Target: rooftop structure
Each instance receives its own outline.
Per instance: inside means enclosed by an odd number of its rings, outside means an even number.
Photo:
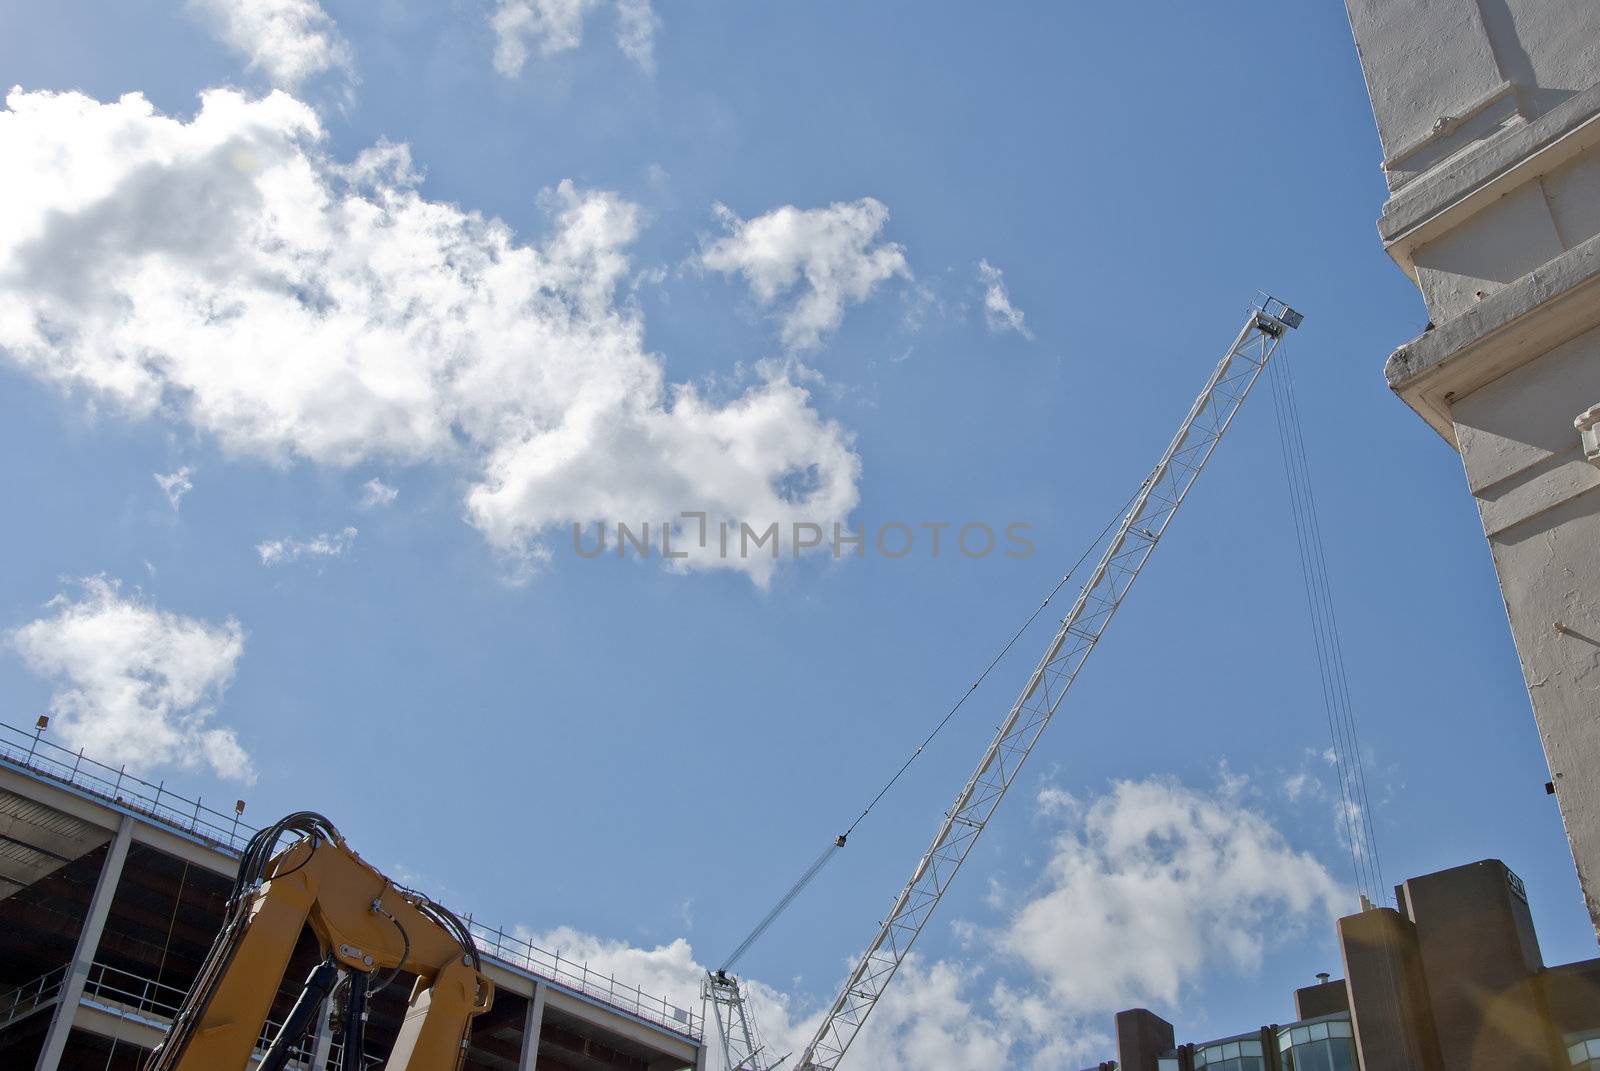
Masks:
[[[161,1038],[223,920],[224,904],[242,847],[255,830],[233,815],[50,743],[40,735],[0,724],[0,1067],[135,1071]],[[705,1067],[701,1017],[694,1011],[466,916],[497,989],[493,1008],[476,1020],[466,1066],[475,1071],[673,1071]],[[398,1027],[410,985],[397,983],[374,1000],[368,1036],[370,1062],[378,1066]],[[303,940],[275,1005],[270,1030],[281,1020],[314,958],[314,943]],[[303,1071],[337,1066],[338,1046],[325,1028],[295,1066]]]
[[[1498,860],[1486,860],[1407,880],[1395,890],[1401,909],[1375,908],[1338,920],[1345,978],[1319,974],[1317,983],[1294,992],[1294,1018],[1214,1040],[1178,1044],[1172,1024],[1147,1009],[1130,1009],[1116,1015],[1119,1071],[1572,1071],[1600,1071],[1600,958],[1556,967],[1544,967],[1522,881]]]
[[[1430,321],[1426,331],[1394,352],[1385,369],[1390,388],[1460,453],[1490,548],[1551,773],[1548,789],[1557,798],[1590,914],[1600,933],[1600,779],[1600,721],[1593,716],[1600,699],[1600,572],[1593,564],[1600,538],[1600,155],[1600,7],[1591,0],[1346,0],[1382,143],[1389,194],[1377,226],[1386,250],[1421,290]]]

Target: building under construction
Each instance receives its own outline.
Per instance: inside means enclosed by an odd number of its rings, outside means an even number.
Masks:
[[[0,725],[0,1067],[44,1071],[136,1071],[160,1041],[221,927],[241,848],[255,830],[240,819],[50,743],[42,734]],[[483,1071],[670,1071],[706,1067],[701,1018],[696,1009],[641,990],[468,917],[468,921],[496,990],[493,1007],[475,1020],[465,1066]],[[368,1065],[380,1065],[404,1017],[410,979],[401,976],[369,1000]],[[264,1034],[274,1034],[319,951],[308,932],[297,949]],[[325,1017],[290,1066],[321,1068],[339,1054],[335,1034]]]

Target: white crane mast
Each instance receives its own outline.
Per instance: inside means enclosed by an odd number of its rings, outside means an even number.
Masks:
[[[753,1017],[749,1014],[742,989],[735,978],[722,971],[709,972],[702,982],[703,1007],[709,1005],[721,1043],[724,1071],[767,1071],[775,1065],[758,1036]]]
[[[1091,575],[940,826],[937,833],[802,1056],[797,1071],[831,1071],[836,1068],[905,958],[1131,587],[1250,390],[1274,354],[1287,329],[1298,327],[1303,317],[1281,302],[1266,296],[1253,307],[1243,328],[1212,374],[1164,454],[1142,486]]]

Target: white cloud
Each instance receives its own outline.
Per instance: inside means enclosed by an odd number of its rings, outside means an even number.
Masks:
[[[249,68],[263,72],[274,86],[292,90],[309,78],[336,68],[349,75],[353,68],[350,48],[331,18],[316,0],[190,0],[190,4],[214,29],[223,44],[247,61]]]
[[[979,264],[979,277],[985,286],[984,305],[985,321],[990,332],[998,334],[1007,331],[1013,331],[1030,341],[1035,337],[1025,324],[1023,312],[1012,304],[1003,280],[1003,272],[984,259]]]
[[[655,34],[661,23],[649,0],[617,0],[617,42],[620,49],[646,72],[653,72],[655,68],[654,49]]]
[[[1035,803],[1039,814],[1046,817],[1060,817],[1075,818],[1082,814],[1083,804],[1070,792],[1055,786],[1046,786],[1037,793]]]
[[[850,1059],[856,1066],[898,1071],[938,1067],[971,1071],[1013,1066],[1012,1051],[1031,1034],[1027,1024],[1016,1017],[1015,1009],[984,990],[982,970],[944,960],[930,962],[915,954],[903,965],[850,1050]],[[804,1031],[807,1042],[821,1020],[815,1016]]]
[[[385,483],[380,479],[375,477],[363,483],[363,493],[359,505],[364,509],[372,509],[391,505],[396,499],[399,493],[398,489]]]
[[[1313,748],[1305,748],[1301,769],[1283,776],[1281,787],[1284,797],[1291,803],[1306,803],[1323,809],[1331,822],[1335,841],[1345,853],[1351,856],[1350,863],[1358,869],[1363,860],[1369,861],[1370,848],[1365,834],[1369,814],[1359,798],[1354,781],[1345,777],[1345,771],[1337,767],[1338,758],[1331,748],[1321,752]],[[1326,781],[1315,765],[1319,759],[1334,767]]]
[[[82,748],[98,761],[148,769],[169,764],[191,769],[205,764],[225,778],[253,781],[251,763],[232,730],[206,727],[234,674],[246,638],[238,622],[230,618],[220,626],[159,609],[137,594],[124,595],[118,582],[100,575],[83,580],[78,598],[62,594],[46,605],[49,614],[11,631],[7,639],[30,669],[57,682],[51,700],[52,730],[71,748]]]
[[[715,205],[715,212],[730,233],[706,245],[698,260],[703,267],[726,274],[742,274],[760,303],[770,306],[794,295],[780,314],[782,340],[794,350],[814,347],[841,323],[846,307],[864,302],[880,284],[895,276],[911,277],[902,246],[877,240],[890,214],[882,203],[869,197],[853,202],[837,202],[825,208],[802,210],[788,204],[750,220],[742,220],[724,205]]]
[[[193,488],[192,480],[193,468],[184,466],[169,474],[156,473],[152,476],[176,513],[179,509],[182,498]]]
[[[999,936],[999,946],[1031,967],[1046,983],[1057,1014],[1077,1015],[1157,1002],[1172,1005],[1182,989],[1221,965],[1248,972],[1259,968],[1270,935],[1285,936],[1299,923],[1331,919],[1343,895],[1336,881],[1314,856],[1294,850],[1269,820],[1240,803],[1236,785],[1209,797],[1173,781],[1157,778],[1139,782],[1121,781],[1086,809],[1081,826],[1060,834],[1045,870],[1043,891],[1018,911]]]
[[[346,527],[338,532],[320,534],[306,540],[282,539],[262,542],[255,547],[262,564],[268,567],[295,562],[303,558],[325,558],[341,556],[350,549],[358,533],[355,527]]]
[[[637,207],[613,195],[563,184],[544,198],[553,226],[543,245],[521,244],[504,222],[422,198],[404,146],[383,144],[342,165],[321,153],[322,128],[313,110],[281,92],[256,100],[230,90],[208,91],[192,121],[162,116],[138,93],[104,105],[80,94],[16,92],[0,115],[0,281],[0,353],[33,375],[131,415],[187,422],[233,455],[349,466],[377,459],[445,463],[467,473],[466,514],[494,548],[512,560],[535,561],[549,553],[542,541],[574,523],[663,521],[691,509],[757,526],[799,518],[829,527],[856,505],[859,464],[846,431],[813,410],[800,368],[766,364],[744,392],[723,400],[666,380],[659,359],[645,349],[638,307],[616,297],[639,226]],[[738,568],[763,581],[776,565],[768,558],[722,560],[707,552],[682,565]],[[791,494],[795,473],[807,474],[805,495]]]
[[[525,65],[533,48],[547,56],[577,48],[582,42],[585,24],[590,15],[602,5],[602,0],[498,0],[488,19],[495,36],[494,66],[505,77],[516,77]],[[618,47],[648,73],[654,71],[654,38],[660,22],[649,0],[614,0]]]
[[[937,1067],[951,1071],[981,1071],[1008,1065],[1007,1053],[1030,1028],[983,995],[973,996],[983,978],[979,971],[945,961],[929,963],[914,955],[904,965],[851,1050],[852,1064],[888,1071],[901,1071]],[[686,1010],[700,1008],[699,987],[707,968],[696,960],[691,944],[681,938],[653,948],[641,948],[563,927],[537,933],[521,927],[516,935],[602,976],[613,976]],[[758,980],[740,980],[758,1028],[773,1058],[791,1052],[796,1060],[822,1019],[820,1009],[801,1014],[790,996]]]
[[[1247,777],[1226,772],[1214,793],[1197,792],[1166,778],[1119,782],[1103,795],[1083,799],[1050,787],[1038,794],[1039,814],[1069,827],[1056,839],[1039,888],[995,930],[949,919],[964,954],[959,960],[909,956],[851,1049],[851,1064],[891,1071],[933,1067],[958,1071],[1013,1067],[1043,1071],[1083,1065],[1112,1054],[1111,1015],[1127,1007],[1173,1005],[1184,989],[1229,971],[1254,972],[1272,941],[1293,935],[1302,925],[1330,922],[1342,891],[1313,857],[1295,851],[1267,818],[1241,803],[1250,790]],[[646,950],[562,928],[538,934],[520,930],[525,939],[688,1008],[696,1007],[703,968],[684,939]],[[823,1007],[756,980],[743,979],[746,994],[771,1055],[802,1051],[821,1022]],[[991,909],[1013,899],[991,890]]]

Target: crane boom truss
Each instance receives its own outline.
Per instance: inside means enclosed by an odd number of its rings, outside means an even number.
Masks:
[[[803,1055],[796,1071],[831,1071],[836,1068],[910,950],[1074,681],[1251,389],[1273,355],[1288,328],[1298,327],[1303,317],[1276,299],[1266,298],[1253,307],[1248,320],[1215,369],[1167,449],[1139,491],[1099,561],[951,808],[871,943],[861,957]]]

